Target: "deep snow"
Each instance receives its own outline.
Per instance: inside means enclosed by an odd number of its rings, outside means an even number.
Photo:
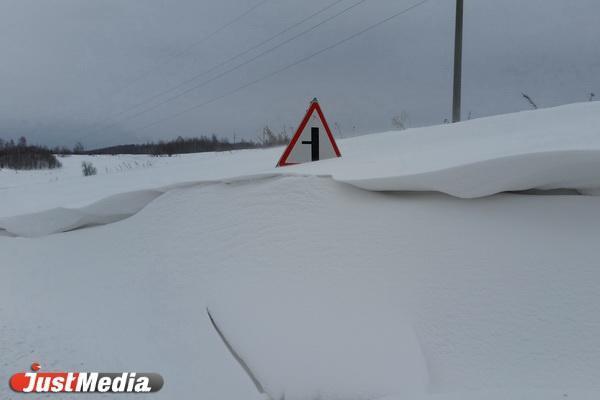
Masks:
[[[581,190],[599,187],[594,167],[599,144],[598,104],[585,104],[340,141],[343,158],[276,170],[272,167],[282,149],[194,155],[151,160],[153,165],[85,178],[77,176],[81,157],[67,158],[65,169],[54,174],[0,172],[2,202],[0,226],[15,234],[38,238],[0,237],[0,323],[0,382],[38,360],[44,370],[156,371],[164,375],[166,385],[153,398],[257,399],[262,398],[215,333],[204,310],[209,307],[224,332],[272,398],[301,399],[393,399],[593,399],[600,391],[600,273],[596,249],[600,230],[600,196],[490,194],[504,190],[563,187]],[[75,228],[83,214],[106,225],[47,235],[53,231]],[[125,159],[141,161],[140,157],[126,156],[119,158],[93,158],[108,169]],[[434,188],[462,197],[487,196],[468,200],[437,193],[396,191]],[[56,207],[80,207],[111,195],[117,196],[78,210],[44,211]],[[5,385],[0,385],[0,397],[18,397]]]
[[[549,109],[511,114],[452,124],[402,131],[396,131],[342,140],[343,157],[289,167],[275,168],[274,163],[283,149],[276,149],[185,155],[170,157],[126,156],[64,157],[65,169],[45,173],[0,171],[0,189],[3,193],[3,206],[0,212],[0,229],[11,235],[36,236],[122,219],[143,206],[143,199],[153,200],[148,191],[161,193],[176,187],[215,182],[243,181],[280,175],[301,175],[330,176],[335,180],[373,191],[437,191],[463,198],[483,197],[506,191],[573,189],[581,193],[593,195],[600,192],[600,114],[600,103],[581,103]],[[98,164],[100,175],[91,177],[77,176],[83,159]],[[131,200],[106,201],[93,205],[87,205],[116,193]]]
[[[1,287],[3,382],[15,369],[23,369],[36,359],[47,369],[126,370],[152,370],[164,374],[166,385],[156,398],[186,397],[193,393],[204,398],[254,398],[255,389],[212,330],[204,309],[208,306],[274,398],[285,392],[287,398],[374,398],[395,393],[446,394],[486,391],[490,398],[519,398],[524,392],[535,398],[577,393],[598,394],[600,382],[596,377],[600,364],[600,280],[595,249],[598,236],[600,198],[583,196],[547,196],[503,195],[468,201],[437,194],[390,194],[366,192],[322,178],[289,177],[251,182],[176,189],[158,198],[134,216],[117,223],[34,239],[0,238],[0,251],[5,254]]]
[[[600,167],[600,102],[588,102],[547,109],[496,116],[451,124],[377,134],[338,140],[343,157],[283,168],[274,168],[283,148],[183,155],[171,157],[129,156],[70,156],[61,159],[66,168],[44,172],[0,170],[1,217],[30,213],[58,207],[80,207],[114,194],[143,189],[154,189],[183,182],[198,182],[243,178],[254,175],[289,174],[331,176],[336,180],[370,190],[387,191],[438,191],[465,198],[482,197],[505,191],[515,190],[569,188],[592,194],[600,189],[600,177],[593,172]],[[91,160],[98,168],[99,176],[82,178],[80,165],[83,160]]]

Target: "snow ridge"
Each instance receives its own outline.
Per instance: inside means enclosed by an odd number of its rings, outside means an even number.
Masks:
[[[12,235],[26,237],[38,237],[60,232],[70,231],[84,227],[107,224],[121,220],[135,214],[164,192],[157,190],[141,190],[111,196],[87,206],[79,208],[65,208],[61,207],[39,212],[0,219],[0,228]]]
[[[600,188],[600,150],[567,150],[519,154],[485,160],[441,169],[410,174],[399,173],[367,178],[355,178],[344,174],[334,175],[334,179],[363,189],[375,191],[437,191],[461,198],[475,198],[489,196],[500,192],[521,191],[532,189],[546,190],[561,189],[572,189],[585,194],[595,194],[595,188]]]
[[[46,185],[5,187],[4,209],[0,211],[0,235],[34,237],[119,221],[136,213],[159,196],[174,189],[205,184],[243,182],[282,176],[310,176],[325,177],[369,191],[436,191],[460,198],[477,198],[512,191],[567,189],[588,195],[600,195],[600,103],[581,103],[548,109],[517,113],[431,127],[388,132],[341,140],[342,157],[276,169],[274,164],[281,149],[255,150],[176,157],[163,167],[141,169],[126,174],[88,178],[84,181],[60,182],[57,190]],[[66,204],[83,204],[75,196],[88,201],[105,197],[84,207],[70,208],[60,207]],[[89,188],[94,196],[81,195],[88,190],[75,190],[74,182]],[[23,209],[24,192],[29,204]],[[123,188],[138,190],[122,193]],[[80,159],[72,160],[77,168]]]

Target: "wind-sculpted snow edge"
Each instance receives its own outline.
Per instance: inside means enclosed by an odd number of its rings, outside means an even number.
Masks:
[[[560,189],[573,190],[583,194],[595,195],[600,192],[600,150],[563,150],[512,155],[427,171],[405,174],[389,160],[383,160],[375,168],[361,169],[360,163],[320,164],[275,169],[265,172],[213,180],[183,182],[148,190],[140,190],[113,195],[81,208],[55,208],[39,212],[0,219],[0,230],[5,232],[4,236],[36,237],[116,222],[136,214],[159,196],[172,190],[215,184],[246,184],[259,180],[290,176],[316,176],[330,179],[369,191],[394,191],[399,192],[428,191],[439,192],[460,198],[478,198],[505,192],[536,190],[546,191]]]
[[[0,236],[11,237],[24,237],[33,238],[95,226],[104,225],[117,222],[135,215],[158,197],[172,190],[182,189],[212,184],[241,182],[269,178],[278,175],[274,174],[255,175],[219,180],[193,181],[177,183],[154,189],[132,191],[109,196],[83,207],[75,208],[58,207],[38,212],[0,218]]]
[[[356,178],[352,172],[343,172],[333,175],[334,179],[366,190],[377,191],[430,191],[441,192],[458,198],[474,198],[490,196],[498,193],[530,190],[535,189],[543,191],[561,189],[574,190],[582,194],[595,195],[599,193],[600,183],[600,150],[565,150],[512,155],[495,158],[433,170],[407,174],[389,172],[385,174],[365,174]]]

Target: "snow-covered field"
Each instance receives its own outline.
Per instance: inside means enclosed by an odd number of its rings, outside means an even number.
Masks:
[[[282,148],[157,158],[142,156],[65,156],[61,170],[20,172],[0,170],[0,269],[0,330],[0,382],[38,360],[47,371],[151,371],[163,374],[166,384],[153,398],[262,399],[248,376],[224,346],[205,313],[208,306],[222,330],[273,399],[483,399],[596,399],[600,391],[600,276],[597,248],[600,232],[600,160],[600,103],[586,103],[440,126],[372,135],[338,141],[343,158],[278,169],[273,168]],[[582,195],[503,193],[530,189],[566,189]],[[81,177],[80,161],[89,159],[98,168],[98,176]],[[1,398],[19,397],[5,385],[0,385]]]

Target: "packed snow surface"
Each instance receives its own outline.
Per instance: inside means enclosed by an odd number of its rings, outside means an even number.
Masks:
[[[600,232],[600,197],[585,195],[532,195],[497,192],[532,189],[572,189],[593,195],[600,186],[600,169],[596,166],[600,147],[600,109],[597,104],[584,104],[339,141],[343,158],[278,169],[272,168],[282,149],[155,158],[138,156],[65,157],[63,170],[0,173],[0,225],[6,235],[35,237],[0,237],[0,326],[1,382],[38,360],[45,371],[151,371],[163,374],[166,386],[152,398],[262,399],[252,382],[227,349],[207,317],[207,307],[224,334],[272,399],[595,399],[600,391],[600,273],[596,248]],[[98,166],[99,175],[83,178],[79,166],[85,158]],[[17,398],[6,385],[0,385],[1,398]]]

